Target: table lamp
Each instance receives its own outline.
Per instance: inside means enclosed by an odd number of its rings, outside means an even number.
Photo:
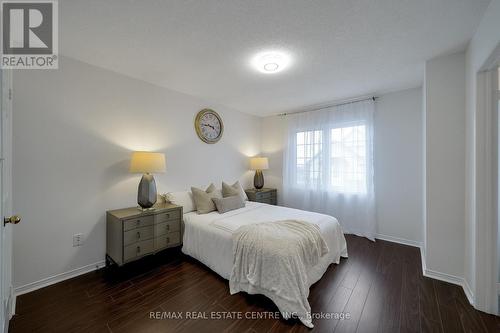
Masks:
[[[157,202],[157,193],[156,184],[152,173],[164,173],[166,168],[165,157],[164,153],[157,153],[140,151],[132,152],[130,167],[130,173],[142,173],[143,175],[139,184],[137,202],[144,209],[150,208]]]
[[[254,187],[257,189],[262,189],[264,185],[264,179],[263,175],[262,170],[267,170],[269,167],[268,162],[268,158],[266,157],[254,157],[250,159],[250,168],[251,170],[255,170],[254,183]]]

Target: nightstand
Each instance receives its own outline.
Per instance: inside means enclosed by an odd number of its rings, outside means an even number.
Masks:
[[[106,215],[106,264],[109,265],[112,261],[119,266],[139,259],[145,256],[156,253],[164,249],[181,245],[183,232],[182,227],[182,207],[167,203],[161,203],[154,206],[156,209],[144,211],[136,207],[108,211]]]
[[[260,189],[249,189],[245,190],[249,200],[252,201],[270,204],[275,205],[277,205],[277,189],[267,188],[264,188]]]

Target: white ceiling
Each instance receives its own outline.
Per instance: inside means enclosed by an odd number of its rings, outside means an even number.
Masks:
[[[106,0],[60,0],[60,52],[65,55],[146,81],[257,115],[268,115],[347,98],[419,86],[422,82],[424,60],[440,55],[463,50],[474,32],[490,0],[228,0],[176,0],[158,1]],[[267,49],[280,49],[291,53],[294,63],[288,70],[274,75],[267,75],[256,72],[249,64],[253,54]]]

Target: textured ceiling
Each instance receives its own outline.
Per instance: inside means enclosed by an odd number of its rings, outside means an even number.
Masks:
[[[419,86],[422,82],[424,61],[435,56],[463,50],[474,32],[490,0],[208,0],[133,1],[129,0],[60,0],[60,52],[64,55],[162,86],[257,115],[268,115],[362,95],[384,92]],[[293,58],[293,65],[286,71],[273,75],[265,75],[254,70],[249,64],[253,54],[268,49],[278,49],[290,52]]]

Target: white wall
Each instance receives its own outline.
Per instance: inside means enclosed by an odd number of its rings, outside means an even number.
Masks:
[[[269,170],[264,171],[265,183],[265,187],[270,187],[277,188],[278,192],[278,203],[282,205],[283,172],[283,153],[286,137],[287,120],[286,116],[270,116],[262,118],[262,128],[261,149],[262,155],[269,158]]]
[[[102,261],[105,253],[105,210],[136,205],[136,193],[140,175],[127,173],[131,150],[147,150],[165,152],[167,160],[167,173],[156,176],[159,192],[187,189],[192,185],[206,186],[210,182],[242,180],[246,186],[251,184],[252,174],[248,169],[248,156],[258,154],[260,149],[260,119],[121,75],[74,60],[62,57],[59,70],[17,71],[14,78],[14,211],[23,217],[23,222],[16,226],[14,234],[14,258],[13,279],[16,287],[91,264]],[[207,145],[197,138],[193,124],[196,113],[204,107],[213,107],[223,118],[225,129],[223,137],[217,144]],[[85,244],[81,247],[72,248],[72,234],[85,233]]]
[[[482,254],[476,251],[476,229],[477,217],[484,213],[483,207],[477,207],[476,192],[481,190],[481,181],[477,184],[477,177],[482,175],[480,171],[484,169],[485,153],[483,149],[485,139],[481,134],[485,132],[484,115],[476,113],[477,97],[477,75],[482,69],[496,48],[500,47],[500,0],[492,0],[468,47],[466,55],[466,157],[466,200],[465,241],[465,280],[472,293],[476,293],[476,257]]]
[[[417,244],[422,241],[422,200],[423,194],[422,181],[422,88],[417,88],[393,93],[381,96],[377,101],[375,117],[375,162],[374,160],[377,204],[378,234],[382,237]],[[285,142],[286,116],[263,117],[262,124],[262,154],[269,157],[270,169],[265,172],[265,178],[266,186],[278,187],[279,193],[282,187],[282,175],[283,149]]]
[[[379,237],[402,241],[412,244],[419,245],[422,241],[423,212],[422,208],[423,194],[423,175],[422,166],[423,162],[422,97],[422,88],[402,91],[381,96],[377,101],[375,118],[374,147],[374,162],[377,220]]]
[[[465,53],[451,55],[435,58],[426,62],[425,71],[425,102],[426,164],[426,214],[425,219],[426,236],[425,248],[427,270],[461,278],[464,273],[464,263],[463,256],[464,252],[465,224],[465,183],[464,179],[465,165]]]

